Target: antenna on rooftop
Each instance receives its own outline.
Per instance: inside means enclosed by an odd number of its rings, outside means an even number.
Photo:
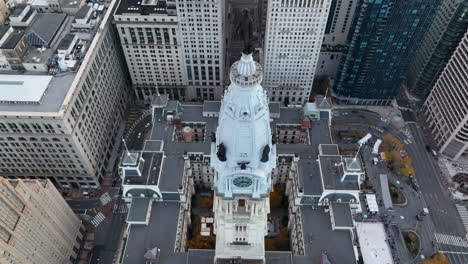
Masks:
[[[353,159],[353,161],[356,161],[357,157],[357,155],[358,155],[360,150],[362,146],[362,144],[359,144],[359,147]]]
[[[122,138],[123,143],[126,150],[128,156],[130,156],[130,153],[126,144],[126,142],[124,138]]]
[[[160,96],[159,90],[157,86],[154,88],[156,88],[156,92],[158,97]]]

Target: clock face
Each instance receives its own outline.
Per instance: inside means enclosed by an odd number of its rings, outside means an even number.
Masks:
[[[245,188],[251,186],[253,182],[251,178],[244,176],[239,176],[241,177],[237,177],[233,180],[233,184],[237,187],[241,188]]]

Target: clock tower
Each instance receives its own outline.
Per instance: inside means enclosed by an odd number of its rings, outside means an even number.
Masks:
[[[251,261],[251,263],[265,263],[264,240],[267,230],[267,216],[270,212],[269,195],[272,189],[271,174],[272,169],[276,167],[276,147],[273,143],[270,126],[269,106],[266,92],[260,84],[263,76],[261,66],[253,60],[250,49],[246,48],[240,60],[232,65],[230,72],[230,85],[225,92],[221,105],[219,117],[219,122],[211,148],[211,165],[215,171],[213,186],[214,194],[214,204],[216,243],[215,263],[225,263],[225,261],[239,259]]]

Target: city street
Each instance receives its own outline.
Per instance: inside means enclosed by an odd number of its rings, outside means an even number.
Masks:
[[[433,223],[433,232],[439,234],[448,235],[460,238],[465,238],[466,232],[457,210],[454,202],[451,198],[447,190],[447,186],[443,183],[441,173],[436,160],[432,156],[425,148],[425,143],[421,132],[415,123],[408,124],[415,143],[405,146],[409,155],[413,160],[413,165],[416,172],[416,177],[425,201],[428,207],[431,219]],[[468,248],[452,245],[440,243],[443,240],[439,240],[439,250],[453,252],[463,252],[459,254],[455,253],[446,254],[449,258],[452,264],[464,264],[468,263]]]
[[[387,174],[389,180],[400,188],[407,201],[405,205],[393,205],[394,210],[385,212],[389,215],[388,219],[390,223],[395,224],[403,231],[407,230],[416,231],[421,239],[421,251],[415,263],[421,263],[421,254],[425,257],[431,256],[432,254],[436,253],[436,249],[432,246],[431,242],[436,240],[432,231],[431,221],[427,218],[422,221],[417,221],[416,216],[425,206],[425,202],[422,198],[421,194],[413,189],[408,183],[407,179],[398,178],[389,172],[384,161],[381,161],[375,165],[373,164],[372,159],[375,155],[371,154],[372,146],[367,146],[362,150],[361,154],[365,163],[368,177],[370,182],[377,194],[379,200],[382,196],[382,191],[380,187],[380,183],[379,174]],[[407,254],[407,252],[396,252],[400,256]],[[386,209],[381,208],[382,212]]]
[[[96,228],[96,234],[95,247],[93,251],[93,256],[90,263],[92,264],[107,263],[117,263],[117,259],[121,256],[116,255],[119,243],[121,240],[121,235],[124,230],[122,229],[124,228],[127,215],[127,211],[126,210],[114,212],[111,218],[107,221],[105,221]]]
[[[459,241],[465,238],[466,232],[456,208],[453,200],[451,199],[437,163],[433,156],[426,149],[426,143],[422,134],[417,125],[413,122],[408,123],[404,129],[398,130],[390,124],[385,119],[377,118],[378,114],[369,112],[365,110],[361,111],[348,109],[340,109],[335,113],[333,124],[341,129],[366,129],[370,132],[374,135],[380,137],[386,132],[390,132],[398,138],[405,140],[405,148],[408,154],[412,159],[416,174],[415,177],[420,187],[419,195],[413,198],[421,201],[429,210],[429,217],[424,220],[426,223],[419,227],[418,232],[423,241],[423,254],[430,254],[426,240],[436,242],[439,250],[444,251],[452,264],[464,264],[468,263],[468,247],[460,246],[465,244]],[[383,133],[376,130],[369,131],[371,127],[382,129]],[[405,211],[414,211],[411,209],[401,209]],[[414,206],[420,207],[417,201]],[[401,222],[402,225],[410,224]],[[407,207],[412,207],[409,203]],[[431,255],[425,255],[427,258]]]

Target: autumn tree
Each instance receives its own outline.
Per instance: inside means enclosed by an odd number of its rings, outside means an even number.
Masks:
[[[205,208],[210,209],[213,207],[213,198],[211,197],[201,197],[199,200],[199,205],[201,208]]]
[[[266,238],[265,241],[265,251],[277,251],[277,248],[276,248],[274,239],[270,238]]]
[[[449,262],[446,256],[442,253],[436,253],[429,259],[424,260],[423,264],[449,264]]]
[[[281,207],[285,194],[285,187],[282,185],[275,185],[273,189],[273,192],[270,193],[270,206],[273,208],[277,208]]]

